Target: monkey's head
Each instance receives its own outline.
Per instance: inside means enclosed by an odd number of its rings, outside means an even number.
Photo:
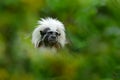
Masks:
[[[58,40],[59,42],[58,38],[60,35],[61,34],[57,31],[53,31],[49,29],[51,28],[46,28],[42,31],[40,31],[41,38],[42,40],[41,39],[41,44],[44,44],[46,46],[51,47],[59,44]]]
[[[38,20],[38,25],[33,32],[32,37],[32,41],[36,48],[38,48],[42,46],[47,47],[54,47],[58,48],[58,45],[60,47],[64,47],[65,43],[66,45],[65,29],[63,24],[61,24],[63,23],[55,19],[49,18],[45,18],[47,19],[43,19],[39,21]]]

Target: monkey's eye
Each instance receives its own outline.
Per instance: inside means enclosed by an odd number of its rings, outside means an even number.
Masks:
[[[53,34],[53,32],[51,31],[49,31],[48,34]]]
[[[59,36],[60,36],[60,33],[56,32],[54,33]]]

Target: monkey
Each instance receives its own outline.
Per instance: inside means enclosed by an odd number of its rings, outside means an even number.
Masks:
[[[42,48],[40,47],[49,48],[47,47],[52,48],[59,49],[64,47],[66,43],[66,39],[65,28],[63,24],[63,23],[56,19],[50,18],[45,18],[43,19],[42,17],[42,19],[38,21],[38,25],[37,26],[34,30],[32,34],[32,43],[34,44],[35,48]]]

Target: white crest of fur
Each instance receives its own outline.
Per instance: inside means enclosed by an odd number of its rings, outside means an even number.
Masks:
[[[58,38],[58,41],[63,48],[66,42],[65,31],[64,25],[61,23],[63,22],[61,22],[56,19],[51,18],[47,18],[45,19],[40,19],[42,20],[38,21],[38,25],[35,29],[32,34],[32,43],[36,46],[34,47],[38,47],[39,43],[41,39],[40,31],[42,31],[46,28],[51,28],[49,29],[53,31],[57,31],[61,34]]]

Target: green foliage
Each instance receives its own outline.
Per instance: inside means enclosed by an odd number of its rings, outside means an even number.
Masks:
[[[120,1],[118,0],[62,0],[1,0],[0,3],[0,80],[120,80],[120,36],[120,10],[119,12],[120,6]],[[37,22],[41,18],[45,17],[51,17],[56,18],[63,22],[65,26],[66,30],[66,36],[68,40],[69,44],[64,50],[62,50],[56,54],[50,53],[42,53],[35,48],[31,42],[31,36],[32,32],[35,27]]]

